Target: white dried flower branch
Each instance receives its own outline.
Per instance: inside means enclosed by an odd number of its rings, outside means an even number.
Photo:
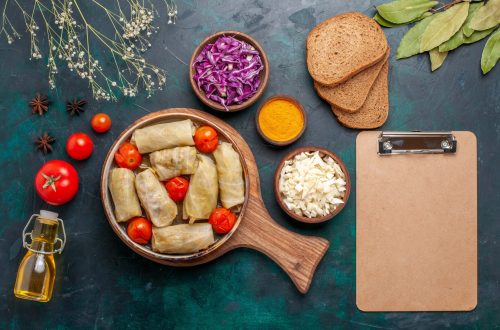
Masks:
[[[37,60],[43,58],[39,42],[39,31],[44,31],[47,42],[47,64],[49,84],[54,89],[56,76],[59,72],[58,66],[63,65],[89,83],[95,98],[116,101],[119,94],[131,97],[136,96],[140,89],[144,87],[149,97],[166,84],[166,71],[144,60],[143,54],[151,47],[150,37],[159,30],[153,23],[158,13],[152,4],[145,0],[116,0],[116,8],[103,5],[99,0],[34,0],[31,13],[27,12],[17,0],[6,0],[1,13],[0,37],[4,37],[10,44],[21,37],[9,18],[7,11],[9,1],[15,4],[21,12],[31,41],[30,58]],[[110,23],[114,31],[114,35],[109,35],[95,28],[83,13],[82,2],[99,10],[95,15],[102,14]],[[113,61],[111,68],[102,66],[92,51],[97,48],[110,55]],[[168,24],[176,24],[177,8],[173,0],[162,0],[167,7]]]

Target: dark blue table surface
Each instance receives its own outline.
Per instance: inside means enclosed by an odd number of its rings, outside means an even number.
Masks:
[[[484,41],[452,51],[439,71],[431,74],[427,55],[396,62],[395,50],[407,27],[385,30],[392,49],[390,60],[390,116],[383,130],[471,130],[478,137],[478,198],[479,292],[477,309],[468,313],[362,313],[355,306],[355,185],[349,202],[342,213],[326,224],[318,227],[301,226],[291,222],[276,204],[271,183],[277,163],[289,150],[306,145],[322,146],[340,154],[355,180],[355,140],[357,132],[340,126],[326,104],[315,93],[305,65],[305,41],[308,31],[316,24],[336,14],[349,11],[360,11],[371,16],[378,1],[287,0],[279,1],[178,1],[179,17],[177,25],[167,25],[164,16],[159,22],[160,32],[154,37],[148,59],[169,71],[167,89],[148,99],[143,93],[134,99],[121,99],[116,103],[93,101],[86,84],[65,71],[59,76],[56,89],[49,92],[44,63],[28,61],[29,46],[27,37],[12,45],[0,43],[0,138],[3,148],[0,158],[0,208],[3,212],[0,222],[0,328],[128,328],[147,327],[178,328],[351,328],[468,328],[491,329],[500,327],[500,249],[498,241],[500,234],[500,157],[498,152],[500,139],[500,70],[497,66],[486,77],[480,73],[480,58]],[[133,253],[113,233],[103,213],[99,192],[99,180],[102,162],[109,146],[125,127],[145,114],[169,107],[191,107],[211,112],[196,99],[189,84],[187,63],[195,46],[210,33],[231,29],[247,32],[260,41],[269,56],[271,75],[268,88],[263,98],[248,110],[232,114],[215,113],[236,128],[249,143],[257,161],[266,206],[279,224],[299,233],[326,237],[332,244],[318,268],[309,292],[305,295],[300,294],[282,270],[268,258],[254,251],[239,249],[209,264],[189,269],[178,269],[156,264]],[[25,252],[21,245],[21,231],[28,217],[42,207],[57,211],[66,222],[68,244],[63,254],[57,257],[57,274],[54,295],[51,303],[41,304],[15,299],[12,290],[19,261]],[[51,159],[69,159],[64,150],[65,139],[76,130],[92,135],[96,146],[91,158],[83,162],[70,161],[79,171],[81,182],[77,199],[62,207],[49,207],[37,197],[32,184],[35,173],[44,162]],[[291,94],[301,101],[310,120],[305,134],[295,145],[280,149],[267,146],[256,133],[254,118],[256,110],[264,98],[279,93]],[[43,117],[32,115],[27,103],[37,91],[47,92],[52,102],[49,112]],[[88,122],[96,112],[106,112],[114,119],[111,131],[103,135],[93,133]],[[33,141],[45,130],[57,138],[54,152],[46,156],[34,150]],[[80,117],[69,117],[63,103],[74,97],[83,97],[89,100],[86,112]],[[95,17],[96,27],[105,22],[104,18]],[[15,16],[15,24],[21,28],[21,16]]]

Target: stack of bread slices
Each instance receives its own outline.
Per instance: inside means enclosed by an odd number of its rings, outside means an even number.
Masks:
[[[309,72],[314,80],[314,86],[319,96],[329,103],[339,122],[346,127],[360,129],[370,129],[382,126],[387,119],[389,110],[388,87],[388,59],[390,50],[385,36],[379,25],[372,19],[360,13],[353,12],[335,16],[319,24],[310,31],[307,40],[307,64]]]

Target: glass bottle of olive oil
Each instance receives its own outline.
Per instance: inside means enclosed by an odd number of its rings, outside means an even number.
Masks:
[[[64,226],[62,220],[57,218],[58,214],[51,212],[42,210],[39,215],[33,215],[28,222],[23,232],[23,246],[29,250],[20,263],[14,288],[15,297],[42,302],[47,302],[51,299],[56,271],[53,253],[61,253],[64,247],[65,239]],[[61,226],[63,235],[63,239],[58,237],[59,227]],[[32,231],[28,234],[27,231],[32,221],[34,222]],[[31,243],[26,242],[29,236],[31,239]]]

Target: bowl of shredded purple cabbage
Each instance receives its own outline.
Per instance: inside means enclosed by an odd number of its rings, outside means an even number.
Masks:
[[[221,111],[238,111],[246,108],[253,104],[263,93],[267,85],[269,74],[269,64],[263,49],[253,38],[243,33],[235,31],[222,31],[208,37],[198,46],[192,56],[190,64],[190,79],[193,89],[202,102],[213,109]]]

